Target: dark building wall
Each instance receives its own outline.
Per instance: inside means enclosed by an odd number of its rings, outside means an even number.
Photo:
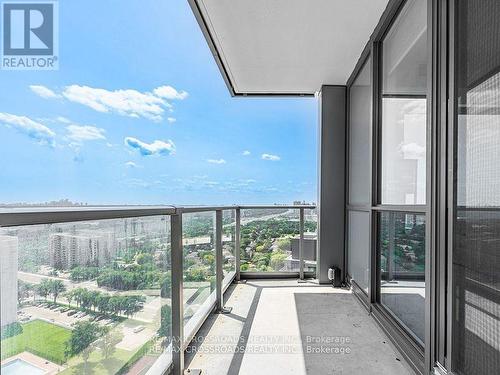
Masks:
[[[339,267],[342,271],[342,279],[344,275],[344,242],[345,220],[345,182],[346,118],[346,86],[329,86],[322,86],[319,102],[320,107],[319,122],[319,169],[318,174],[319,178],[318,189],[319,206],[318,219],[318,278],[320,283],[328,283],[328,269],[333,266]]]

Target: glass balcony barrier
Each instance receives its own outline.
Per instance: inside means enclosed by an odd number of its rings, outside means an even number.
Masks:
[[[2,372],[17,374],[59,373],[63,374],[118,373],[137,373],[148,369],[171,340],[171,324],[170,221],[169,215],[20,226],[0,228],[1,287],[1,350]],[[15,371],[6,371],[13,366]]]
[[[303,272],[314,273],[316,269],[317,223],[317,215],[314,207],[278,207],[273,208],[265,207],[250,207],[241,209],[240,260],[240,272],[253,274],[266,273],[299,273],[303,279]]]
[[[85,374],[90,373],[125,374],[160,374],[173,365],[175,370],[183,366],[183,351],[211,312],[223,308],[223,293],[234,279],[251,270],[264,276],[270,273],[297,273],[304,277],[304,272],[315,270],[315,246],[316,216],[314,207],[267,207],[245,208],[231,207],[181,207],[42,209],[5,209],[0,211],[1,318],[1,351],[2,371],[10,374],[41,373]],[[315,241],[310,249],[307,240]]]

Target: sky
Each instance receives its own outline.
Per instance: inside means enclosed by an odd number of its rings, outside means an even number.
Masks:
[[[257,204],[290,203],[296,200],[316,203],[317,103],[315,98],[232,98],[226,86],[186,0],[72,0],[59,2],[59,69],[55,71],[0,71],[0,203],[28,202],[33,203],[64,199],[90,204]]]

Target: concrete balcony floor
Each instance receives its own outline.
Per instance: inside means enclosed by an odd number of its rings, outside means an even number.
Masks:
[[[285,374],[332,375],[369,374],[400,375],[413,373],[380,329],[350,291],[315,284],[311,282],[300,284],[295,280],[250,280],[245,284],[234,284],[226,292],[226,305],[234,309],[227,315],[210,315],[187,350],[185,368],[203,370],[203,374],[214,375],[246,375]]]

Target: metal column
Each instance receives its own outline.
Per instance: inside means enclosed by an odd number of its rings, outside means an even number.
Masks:
[[[299,243],[299,275],[300,281],[304,281],[304,226],[304,208],[300,208],[299,231],[300,236]]]
[[[215,237],[216,259],[216,312],[224,314],[232,312],[230,308],[225,308],[224,306],[222,289],[223,277],[223,264],[222,241],[222,210],[217,210],[216,213]]]
[[[184,374],[184,357],[183,344],[184,340],[183,311],[183,257],[182,234],[182,214],[171,215],[171,280],[172,284],[171,288],[172,328],[172,343],[173,375],[180,375]]]
[[[236,281],[240,281],[240,274],[241,258],[240,260],[241,254],[240,236],[241,226],[241,209],[237,207],[236,211],[235,224],[235,261],[236,273],[235,277]]]

